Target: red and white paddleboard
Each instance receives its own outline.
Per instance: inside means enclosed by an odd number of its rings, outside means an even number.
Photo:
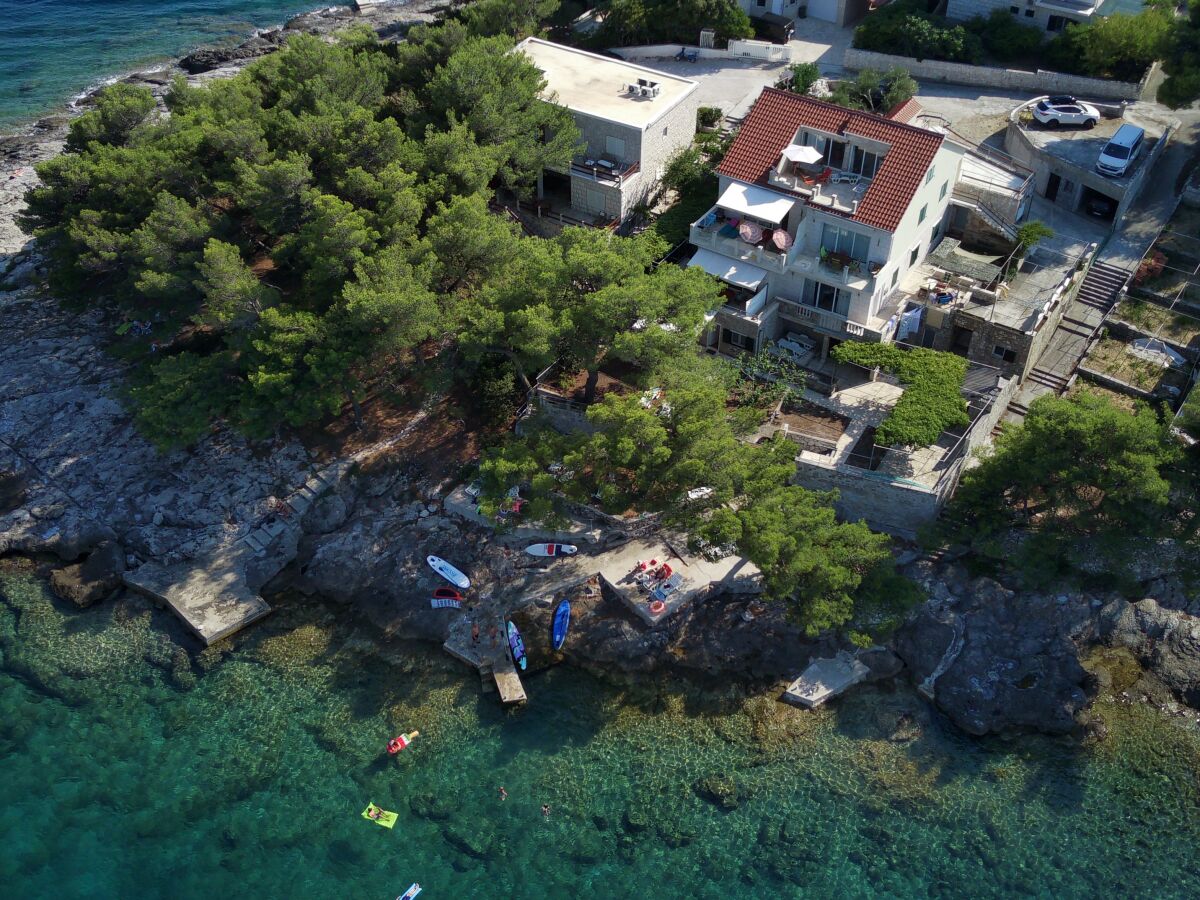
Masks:
[[[540,543],[528,546],[525,552],[531,556],[540,557],[551,557],[568,556],[573,555],[578,552],[578,548],[574,545],[550,543]]]

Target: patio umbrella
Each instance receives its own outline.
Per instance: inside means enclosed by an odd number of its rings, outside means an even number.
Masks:
[[[763,238],[763,230],[758,224],[750,221],[743,221],[739,227],[739,235],[745,241],[751,243],[755,243]]]
[[[814,164],[820,161],[822,157],[822,153],[814,147],[791,145],[784,149],[784,156],[789,160],[797,163],[806,164]]]
[[[784,229],[781,228],[774,231],[772,238],[772,242],[779,250],[787,250],[793,245],[793,239],[790,233]]]

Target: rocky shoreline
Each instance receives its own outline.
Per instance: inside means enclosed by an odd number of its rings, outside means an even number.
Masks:
[[[115,324],[97,310],[67,311],[47,295],[37,251],[14,224],[25,191],[36,182],[35,163],[61,152],[69,115],[44,118],[25,134],[0,139],[0,367],[0,554],[52,554],[62,563],[51,575],[56,592],[83,607],[120,593],[123,574],[144,564],[184,565],[235,543],[276,515],[282,499],[315,470],[316,454],[293,437],[253,446],[232,432],[217,432],[192,450],[160,455],[138,434],[120,400],[126,366],[105,350]],[[961,562],[920,560],[910,551],[905,569],[931,597],[895,634],[890,647],[865,654],[873,682],[906,677],[955,725],[974,735],[1030,731],[1102,737],[1087,715],[1105,675],[1089,671],[1083,661],[1096,646],[1124,649],[1146,670],[1126,694],[1195,719],[1200,694],[1200,603],[1175,573],[1172,547],[1150,547],[1137,577],[1151,598],[1133,604],[1113,593],[1022,594],[991,578],[971,578]],[[270,551],[284,568],[279,576],[251,585],[256,590],[313,594],[360,608],[383,633],[440,643],[447,638],[447,614],[429,609],[429,590],[436,585],[423,557],[449,549],[472,560],[472,578],[518,603],[538,567],[513,544],[452,516],[445,508],[446,479],[401,460],[385,458],[360,468],[307,510],[295,535]],[[838,647],[832,637],[811,641],[775,608],[748,618],[746,598],[713,596],[649,630],[613,597],[597,591],[576,598],[573,639],[564,659],[607,676],[635,678],[666,668],[700,679],[733,678],[766,686],[792,679],[814,657],[831,655]],[[355,14],[345,7],[311,13],[226,50],[198,50],[180,60],[180,69],[132,75],[125,79],[162,93],[180,71],[195,83],[235,73],[250,60],[274,51],[290,33],[327,33],[355,21],[367,22],[388,40],[400,37],[414,23],[433,19],[445,6],[420,2]],[[526,600],[514,616],[531,634],[546,634],[550,608]],[[559,660],[534,643],[534,662]],[[597,546],[609,546],[622,535],[600,532]]]

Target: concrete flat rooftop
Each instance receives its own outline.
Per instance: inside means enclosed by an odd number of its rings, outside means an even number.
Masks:
[[[1164,127],[1151,119],[1128,114],[1124,119],[1101,119],[1095,128],[1088,130],[1082,128],[1064,127],[1055,128],[1035,122],[1020,126],[1027,139],[1039,150],[1086,171],[1094,172],[1096,162],[1108,141],[1123,124],[1137,125],[1145,130],[1145,136],[1137,160],[1122,177],[1097,176],[1104,178],[1118,188],[1125,188],[1140,169],[1150,149],[1163,133]]]
[[[544,74],[547,84],[542,98],[555,101],[573,111],[642,129],[653,123],[699,87],[697,82],[621,60],[595,54],[531,37],[517,45]],[[660,95],[652,98],[634,97],[625,92],[623,85],[637,83],[639,78],[655,82],[660,86]]]

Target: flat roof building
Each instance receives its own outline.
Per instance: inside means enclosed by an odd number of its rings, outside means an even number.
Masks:
[[[581,134],[580,151],[568,167],[557,171],[546,169],[539,180],[538,197],[545,205],[569,211],[572,219],[596,225],[624,222],[636,206],[652,199],[669,159],[691,144],[696,128],[698,82],[635,64],[530,37],[517,46],[544,75],[546,84],[541,97],[570,111]]]

